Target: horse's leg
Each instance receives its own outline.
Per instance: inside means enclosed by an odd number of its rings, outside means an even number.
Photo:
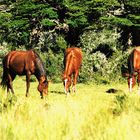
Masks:
[[[9,93],[9,83],[7,83],[7,93]]]
[[[9,95],[10,83],[10,75],[8,75],[7,80],[7,92]]]
[[[138,80],[137,78],[138,86],[138,94],[140,94],[140,70],[138,73]]]
[[[74,74],[73,87],[73,92],[76,92],[76,86],[78,74],[78,72],[77,70]]]
[[[14,91],[13,88],[12,81],[15,79],[16,75],[11,75],[12,80],[11,83],[11,90],[14,95]]]
[[[40,96],[42,100],[43,98],[43,93],[40,93]]]
[[[13,87],[12,84],[13,79],[14,81],[15,75],[12,75],[8,74],[8,80],[7,87],[7,91],[8,93],[10,88],[13,95],[14,93]]]
[[[30,72],[27,72],[26,77],[26,97],[28,97],[30,84]]]

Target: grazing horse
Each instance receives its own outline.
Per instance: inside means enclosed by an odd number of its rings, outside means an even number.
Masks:
[[[135,86],[136,82],[136,75],[137,77],[138,89],[138,93],[140,89],[140,47],[136,47],[131,53],[128,58],[128,74],[124,74],[128,77],[128,83],[129,91],[131,92],[133,87]]]
[[[71,48],[67,48],[65,53],[64,60],[64,70],[65,68],[63,75],[63,81],[65,92],[68,96],[68,92],[70,92],[70,88],[71,84],[71,82],[73,87],[72,88],[75,93],[76,88],[75,85],[76,85],[79,72],[79,69],[82,63],[82,52],[80,48],[74,47],[69,47]],[[73,82],[71,78],[72,77],[73,74]]]
[[[10,52],[4,57],[3,62],[3,74],[1,84],[3,88],[6,88],[7,86],[7,92],[9,92],[9,88],[14,95],[13,85],[12,87],[12,81],[15,79],[16,75],[26,75],[26,87],[27,85],[26,92],[26,98],[28,95],[30,84],[30,77],[32,74],[35,75],[38,80],[39,84],[38,86],[38,90],[40,93],[41,98],[43,98],[43,95],[46,95],[48,92],[48,83],[46,75],[46,72],[42,61],[38,54],[33,50],[28,50],[30,51],[12,51]]]

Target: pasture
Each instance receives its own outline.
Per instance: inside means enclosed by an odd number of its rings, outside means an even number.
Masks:
[[[130,95],[127,88],[127,83],[112,83],[112,85],[97,85],[93,83],[87,84],[77,84],[77,94],[72,94],[68,97],[64,94],[63,83],[49,83],[49,94],[46,98],[42,100],[37,89],[38,82],[31,82],[30,93],[30,97],[25,97],[25,92],[26,84],[22,77],[17,77],[13,83],[13,85],[15,92],[14,96],[9,95],[0,88],[0,140],[20,140],[18,139],[26,140],[57,140],[130,140],[134,139],[136,140],[140,139],[140,134],[139,136],[140,128],[140,96],[136,92],[136,87]],[[106,91],[111,88],[114,88],[118,90],[118,92],[113,94],[106,93]]]

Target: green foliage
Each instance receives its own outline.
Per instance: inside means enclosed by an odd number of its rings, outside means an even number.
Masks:
[[[96,71],[101,72],[102,75],[106,75],[104,73],[105,68],[103,67],[105,66],[106,68],[107,64],[107,59],[105,55],[106,54],[104,54],[99,51],[95,52],[97,53],[94,53],[93,58],[93,64],[94,68]]]
[[[38,3],[31,1],[19,1],[12,4],[12,5],[8,10],[8,12],[4,12],[7,14],[3,14],[3,11],[1,12],[0,17],[2,17],[0,21],[2,24],[2,29],[6,31],[8,31],[8,36],[5,36],[7,37],[2,39],[10,43],[15,46],[23,44],[22,45],[30,46],[28,45],[31,43],[33,43],[28,41],[31,40],[32,36],[31,37],[32,29],[33,29],[37,27],[42,28],[41,26],[50,27],[54,26],[57,24],[52,20],[58,18],[57,11],[52,7],[48,5],[50,4],[45,4],[38,2]],[[5,34],[5,32],[2,33]],[[29,45],[31,46],[33,44]],[[7,21],[8,19],[8,23]]]
[[[25,0],[24,1],[20,0],[16,1],[11,0],[7,1],[1,1],[0,8],[0,37],[1,43],[6,42],[10,47],[7,49],[22,49],[26,48],[31,49],[31,48],[36,49],[40,53],[46,54],[43,60],[45,62],[47,57],[50,63],[46,62],[46,65],[51,78],[55,79],[62,70],[58,65],[62,64],[63,53],[67,46],[72,44],[81,46],[84,54],[84,58],[81,73],[79,80],[82,81],[95,80],[100,81],[95,77],[99,77],[100,80],[105,78],[105,81],[109,81],[111,77],[116,77],[113,73],[117,73],[119,78],[121,77],[120,72],[121,66],[125,63],[123,59],[127,59],[127,53],[122,55],[122,50],[124,46],[119,45],[122,40],[120,40],[121,32],[123,27],[130,28],[135,27],[137,30],[140,26],[140,19],[139,14],[140,10],[140,5],[138,0],[128,0],[124,1],[112,0],[77,0],[79,1],[71,0],[57,0],[53,1]]]
[[[62,80],[63,68],[63,53],[59,52],[59,54],[55,54],[50,50],[49,50],[45,59],[46,59],[46,62],[47,74],[50,80],[57,82],[60,82]]]
[[[101,20],[105,21],[109,23],[111,22],[112,23],[118,25],[130,26],[134,25],[132,21],[126,18],[110,17],[101,17]]]
[[[139,10],[140,2],[139,0],[127,0],[123,3],[126,5],[134,8],[138,8]],[[131,8],[130,10],[132,10]]]
[[[3,4],[7,4],[7,11],[2,10],[1,13],[0,17],[1,17],[0,23],[2,23],[3,30],[6,24],[6,29],[4,30],[10,30],[9,34],[13,34],[13,36],[18,39],[17,40],[13,40],[15,39],[9,35],[6,39],[6,41],[13,43],[15,44],[13,45],[18,45],[20,41],[21,37],[17,37],[16,35],[18,31],[14,31],[20,29],[21,33],[24,29],[24,33],[26,31],[28,35],[28,39],[26,38],[22,38],[22,42],[28,46],[27,41],[24,40],[30,40],[31,36],[30,36],[29,32],[32,32],[31,28],[39,28],[39,29],[44,31],[44,28],[42,28],[42,24],[45,29],[51,29],[48,27],[60,27],[61,23],[65,23],[71,27],[74,28],[78,28],[82,30],[86,27],[89,26],[99,24],[97,25],[103,26],[100,24],[106,24],[100,21],[103,21],[108,22],[111,26],[115,24],[119,25],[120,26],[134,26],[139,27],[139,19],[138,15],[139,11],[139,1],[135,0],[132,1],[128,0],[124,2],[123,1],[111,0],[110,1],[106,0],[97,0],[85,1],[77,0],[79,1],[69,0],[61,1],[57,1],[57,7],[54,1],[50,1],[46,2],[33,0],[25,1],[19,1],[15,2],[11,1],[7,2],[2,2]],[[120,16],[116,15],[116,11],[118,11]],[[53,20],[56,19],[57,23]],[[13,32],[17,32],[14,35]],[[123,9],[122,5],[124,5]],[[11,5],[12,2],[12,7]],[[61,15],[62,12],[62,17]],[[11,18],[6,18],[9,17]]]
[[[50,26],[48,27],[54,26],[57,24],[55,22],[51,20],[46,18],[47,19],[43,19],[41,22],[42,25],[47,27]]]
[[[61,50],[65,50],[67,48],[67,44],[64,38],[64,37],[59,35],[58,37],[57,35],[56,42],[56,43]]]
[[[121,94],[123,95],[116,95],[115,97],[114,104],[115,102],[114,109],[112,111],[113,114],[116,115],[120,115],[123,111],[128,109],[127,106],[128,108],[127,104],[128,106],[128,100],[129,102],[128,97],[126,94]]]
[[[0,46],[0,78],[1,76],[3,71],[2,67],[3,69],[2,65],[2,61],[4,56],[8,53],[9,49],[7,47],[5,43],[3,43],[3,46]]]
[[[10,13],[8,13],[0,11],[0,25],[4,25],[4,24],[6,20],[7,23],[12,16],[12,14]],[[2,28],[1,26],[0,28]]]
[[[85,31],[81,37],[81,42],[83,46],[84,49],[91,52],[95,49],[96,49],[101,45],[106,45],[104,44],[108,45],[108,46],[110,49],[115,51],[117,47],[117,41],[120,36],[121,35],[117,32],[116,31],[115,27],[114,30],[106,29],[100,30],[102,31],[97,31],[97,33],[94,29],[87,31]]]
[[[66,19],[66,23],[71,26],[75,28],[79,26],[86,26],[88,25],[88,21],[86,13],[86,11],[88,8],[85,4],[83,9],[83,3],[82,3],[75,1],[67,1],[66,4],[68,11],[66,14],[68,18]]]
[[[45,8],[40,11],[40,12],[43,17],[47,16],[52,19],[57,18],[58,18],[57,12],[56,12],[54,8],[48,8],[50,7],[46,8]]]
[[[119,33],[117,33],[115,29],[113,30],[105,30],[105,29],[98,32],[94,32],[94,30],[87,31],[81,36],[81,40],[84,53],[84,59],[82,67],[82,79],[86,78],[85,79],[85,81],[90,81],[94,80],[100,83],[100,82],[107,83],[112,80],[117,79],[115,80],[120,80],[121,78],[121,69],[122,65],[126,62],[123,61],[126,61],[128,56],[128,52],[127,52],[123,54],[122,53],[119,49],[117,45],[117,40],[119,37],[120,36]],[[109,56],[109,51],[111,52],[112,50],[112,54],[110,55]],[[119,76],[117,77],[116,78],[116,73]],[[103,50],[104,48],[104,52]]]
[[[5,45],[7,44],[4,45],[3,43],[3,46],[0,46],[0,58],[3,58],[8,52],[9,51],[8,48],[7,49]]]

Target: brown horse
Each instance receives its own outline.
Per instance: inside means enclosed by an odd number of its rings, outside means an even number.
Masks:
[[[136,82],[136,77],[137,75],[138,90],[139,93],[140,86],[139,82],[140,84],[140,47],[136,47],[131,53],[128,58],[128,73],[124,75],[128,77],[128,83],[129,91],[131,92],[133,87],[135,86]]]
[[[79,69],[82,63],[82,52],[80,48],[74,47],[70,47],[72,48],[67,48],[65,53],[64,60],[64,67],[65,69],[63,75],[63,82],[65,90],[65,93],[69,94],[67,93],[70,92],[70,87],[72,82],[73,89],[74,93],[76,89],[75,85],[76,85],[79,72]],[[71,78],[71,77],[73,74],[73,82]]]
[[[7,91],[8,93],[10,88],[12,90],[10,91],[14,94],[13,86],[12,85],[12,81],[15,79],[16,75],[26,75],[26,87],[27,85],[26,92],[26,98],[28,95],[30,84],[30,77],[32,74],[35,75],[39,82],[38,89],[38,90],[40,93],[41,98],[43,98],[43,93],[45,96],[48,92],[48,83],[44,66],[42,61],[38,54],[33,50],[28,50],[30,51],[12,51],[10,52],[4,57],[3,62],[3,74],[1,84],[3,88],[6,88],[7,86]]]

